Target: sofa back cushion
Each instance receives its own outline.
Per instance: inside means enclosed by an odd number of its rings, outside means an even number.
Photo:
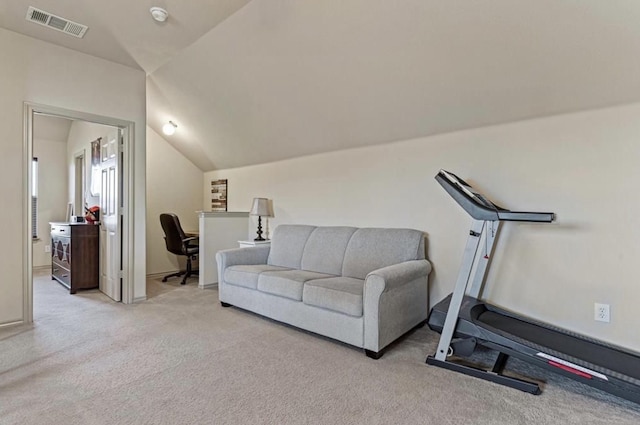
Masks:
[[[273,233],[268,261],[269,265],[305,270],[360,279],[364,279],[369,272],[384,267],[406,261],[425,258],[424,237],[422,232],[410,229],[333,227],[320,227],[305,225],[279,225]]]
[[[425,258],[424,237],[423,233],[417,230],[408,229],[363,228],[356,230],[350,239],[345,252],[341,276],[363,279],[373,270],[406,261]]]
[[[267,263],[271,265],[297,269],[301,269],[301,262],[305,246],[310,234],[317,228],[315,226],[301,225],[279,225],[275,230],[272,237],[270,251]]]
[[[301,268],[304,270],[335,275],[340,276],[342,271],[344,256],[349,241],[358,228],[352,227],[318,227],[310,234],[305,246],[301,262]]]

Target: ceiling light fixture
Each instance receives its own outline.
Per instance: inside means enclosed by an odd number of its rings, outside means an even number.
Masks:
[[[164,9],[160,7],[150,7],[150,12],[154,20],[159,21],[157,22],[162,22],[166,21],[169,15],[167,11]]]
[[[177,125],[171,121],[167,122],[162,128],[164,134],[170,136],[174,134],[177,128]]]

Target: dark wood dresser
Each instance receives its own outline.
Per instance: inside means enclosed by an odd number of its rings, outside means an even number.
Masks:
[[[77,290],[97,288],[99,284],[99,226],[94,224],[51,222],[52,279],[56,280],[69,289],[71,294],[75,294]]]

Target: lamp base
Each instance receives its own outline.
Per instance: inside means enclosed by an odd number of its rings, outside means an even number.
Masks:
[[[266,240],[262,237],[262,233],[261,216],[258,216],[258,223],[257,238],[254,239],[254,241],[264,241]]]

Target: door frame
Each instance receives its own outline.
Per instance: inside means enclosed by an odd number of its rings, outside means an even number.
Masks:
[[[122,237],[121,241],[122,251],[122,302],[126,304],[134,302],[133,238],[134,232],[133,222],[134,212],[134,188],[133,175],[135,126],[134,122],[111,117],[103,116],[46,105],[24,102],[23,114],[23,209],[26,213],[23,217],[23,256],[24,260],[23,281],[23,323],[28,324],[33,323],[33,246],[31,234],[31,217],[33,212],[31,203],[32,181],[33,133],[34,114],[42,114],[75,120],[79,120],[121,128],[123,137],[122,186]]]

